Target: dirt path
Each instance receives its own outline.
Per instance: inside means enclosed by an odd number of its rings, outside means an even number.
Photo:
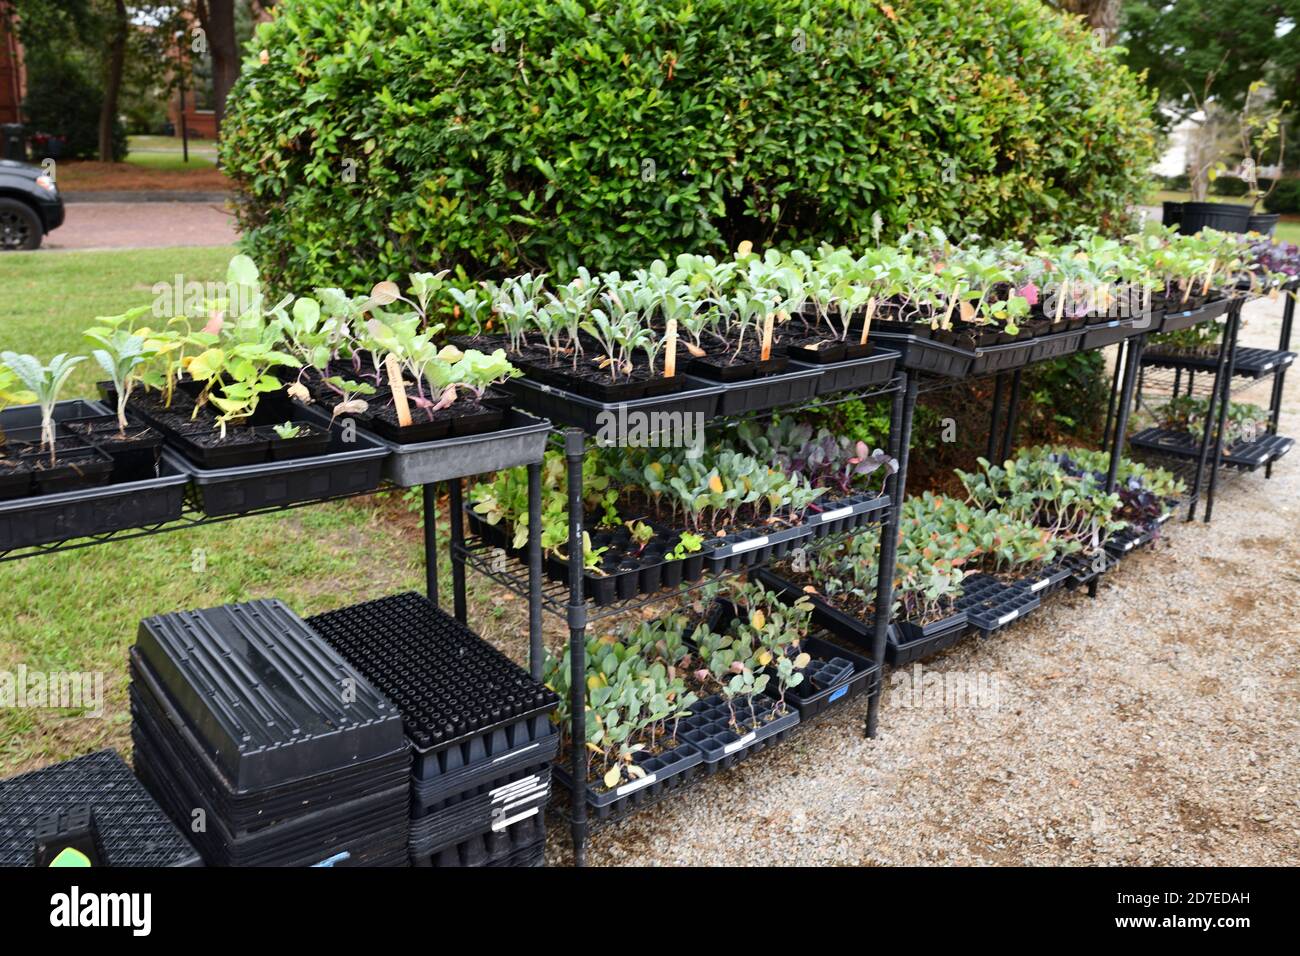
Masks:
[[[1300,551],[1295,538],[1300,509],[1300,454],[1291,455],[1266,483],[1261,472],[1223,485],[1213,525],[1175,523],[1154,550],[1133,556],[1106,578],[1096,601],[1079,593],[1055,599],[1034,617],[985,642],[972,639],[915,669],[887,674],[880,737],[867,741],[861,733],[865,702],[665,804],[595,834],[588,860],[593,865],[973,864],[1294,865],[1300,862],[1300,707]],[[1249,306],[1245,343],[1276,348],[1281,303]],[[1300,371],[1289,376],[1281,432],[1300,435]],[[547,861],[570,862],[567,826],[554,825]],[[1267,405],[1267,385],[1245,397]]]
[[[218,204],[183,202],[122,202],[82,203],[67,203],[64,225],[48,234],[41,251],[143,248],[178,246],[217,246],[233,244],[237,238],[232,216]]]

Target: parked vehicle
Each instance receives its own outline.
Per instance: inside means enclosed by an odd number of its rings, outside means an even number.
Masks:
[[[39,166],[7,160],[0,160],[0,250],[31,250],[39,248],[45,235],[62,224],[64,220],[64,205],[53,179]]]

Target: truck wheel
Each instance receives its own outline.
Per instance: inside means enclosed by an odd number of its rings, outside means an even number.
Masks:
[[[39,248],[43,238],[43,228],[35,212],[23,202],[8,198],[0,198],[0,250],[33,250]]]

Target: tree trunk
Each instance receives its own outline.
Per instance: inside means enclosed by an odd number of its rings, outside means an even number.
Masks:
[[[200,14],[206,13],[203,24],[206,32],[213,65],[214,110],[219,139],[226,100],[239,72],[239,52],[235,33],[234,0],[206,0],[200,7]]]
[[[1058,0],[1057,5],[1066,12],[1082,16],[1088,26],[1102,35],[1107,46],[1113,44],[1118,33],[1119,19],[1122,4],[1122,0]]]
[[[124,66],[129,25],[125,0],[116,0],[114,9],[112,30],[109,42],[109,54],[105,66],[104,94],[101,106],[98,149],[100,162],[113,162],[113,132],[116,119]]]

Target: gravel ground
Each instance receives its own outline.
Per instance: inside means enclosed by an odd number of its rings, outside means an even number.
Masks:
[[[587,858],[590,865],[1034,864],[1045,865],[1295,865],[1300,862],[1300,756],[1297,752],[1300,678],[1300,551],[1295,540],[1300,454],[1281,461],[1268,483],[1260,473],[1222,484],[1214,524],[1173,522],[1155,548],[1132,556],[1105,580],[1095,601],[1081,592],[1055,598],[1041,612],[985,642],[972,639],[921,666],[887,674],[880,736],[864,739],[865,700],[629,821],[595,830]],[[1281,302],[1250,305],[1243,343],[1276,348]],[[1300,435],[1300,372],[1289,376],[1280,431]],[[552,819],[547,863],[571,863],[567,824]],[[1250,392],[1246,399],[1267,405],[1268,386]]]

